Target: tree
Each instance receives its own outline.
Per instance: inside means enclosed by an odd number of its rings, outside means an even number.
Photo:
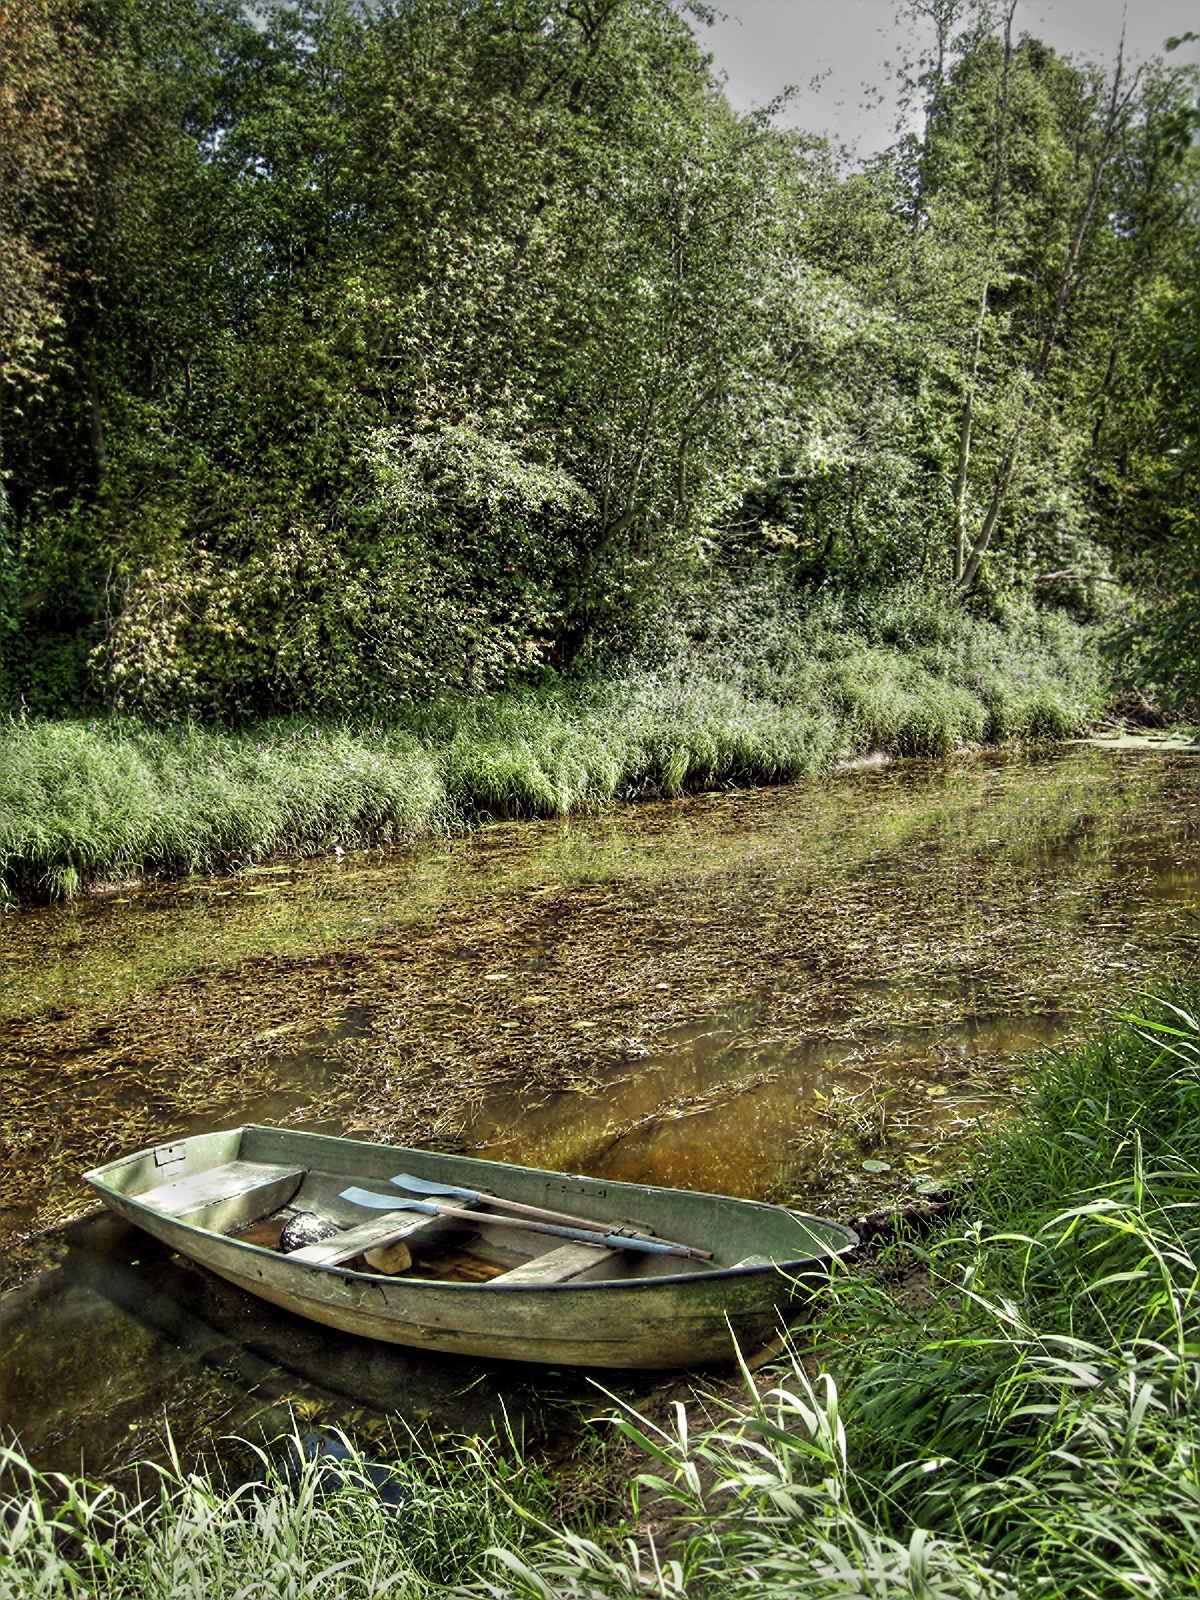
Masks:
[[[4,465],[11,494],[0,647],[10,686],[58,703],[85,694],[91,670],[110,700],[153,712],[241,718],[280,708],[379,714],[442,687],[489,688],[548,662],[565,667],[589,636],[627,647],[668,600],[724,561],[739,573],[872,584],[953,567],[969,587],[985,560],[1034,576],[1063,531],[1097,563],[1105,542],[1141,549],[1162,535],[1164,439],[1181,437],[1190,394],[1166,355],[1193,266],[1195,157],[1170,131],[1182,105],[1180,75],[1155,69],[1133,86],[1059,58],[968,0],[920,0],[933,44],[907,72],[924,109],[921,136],[852,171],[819,145],[731,111],[673,0],[305,0],[246,19],[235,0],[27,0],[18,42],[29,71],[0,107],[16,134],[0,204],[19,256],[0,260],[25,297],[4,304]],[[22,119],[35,99],[46,128],[31,135]]]
[[[1167,508],[1167,533],[1148,545],[1151,561],[1143,564],[1143,574],[1153,583],[1154,600],[1137,620],[1117,633],[1111,645],[1137,685],[1170,707],[1193,709],[1200,694],[1200,487],[1200,362],[1196,359],[1200,346],[1200,186],[1196,180],[1200,160],[1193,143],[1200,126],[1200,105],[1192,76],[1190,97],[1179,95],[1179,82],[1169,83],[1159,117],[1147,129],[1139,152],[1141,168],[1164,162],[1192,181],[1178,183],[1165,219],[1181,245],[1182,269],[1168,285],[1160,284],[1155,316],[1141,362],[1134,370],[1133,399],[1123,409],[1134,414],[1159,480],[1159,501]],[[1184,40],[1167,40],[1168,51]]]
[[[1021,453],[1036,422],[1067,311],[1084,272],[1109,165],[1129,118],[1137,82],[1126,86],[1120,57],[1104,94],[1095,76],[1059,63],[1047,49],[1026,36],[1015,46],[1012,35],[1015,0],[1008,0],[1001,40],[985,32],[962,57],[936,120],[944,126],[937,162],[925,162],[930,206],[950,200],[958,217],[969,207],[978,237],[975,299],[964,378],[955,486],[954,576],[966,590],[972,586],[1011,491]],[[1005,365],[982,517],[973,535],[967,533],[967,497],[986,356],[1003,318]]]
[[[344,702],[342,661],[359,700],[493,681],[552,647],[565,660],[589,627],[625,628],[642,604],[657,603],[657,575],[697,558],[713,519],[738,493],[775,421],[773,324],[786,276],[792,166],[783,140],[722,104],[690,32],[665,0],[430,1],[374,10],[325,1],[274,11],[254,30],[219,8],[165,13],[154,39],[125,39],[125,82],[178,37],[178,71],[146,116],[118,124],[137,172],[114,162],[96,191],[106,226],[85,241],[102,294],[85,301],[64,334],[63,411],[86,404],[97,423],[84,454],[66,419],[27,433],[26,511],[56,449],[57,503],[39,508],[39,526],[90,558],[108,611],[99,665],[125,703],[241,717],[271,705]]]

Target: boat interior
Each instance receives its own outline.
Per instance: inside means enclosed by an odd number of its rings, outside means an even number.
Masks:
[[[751,1257],[735,1262],[656,1253],[564,1237],[562,1233],[531,1231],[526,1220],[504,1215],[502,1198],[481,1194],[475,1202],[448,1201],[436,1216],[403,1209],[406,1196],[397,1188],[394,1210],[368,1210],[345,1195],[352,1178],[280,1163],[258,1162],[237,1158],[186,1176],[161,1182],[126,1194],[162,1216],[269,1251],[282,1252],[281,1236],[292,1219],[303,1218],[331,1225],[337,1232],[285,1252],[290,1260],[307,1265],[376,1275],[508,1287],[549,1287],[557,1284],[673,1276],[768,1264],[768,1257]],[[617,1235],[623,1232],[654,1240],[654,1229],[636,1218],[601,1222],[582,1216],[571,1218],[578,1228]]]

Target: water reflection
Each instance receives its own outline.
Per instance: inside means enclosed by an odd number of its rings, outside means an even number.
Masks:
[[[921,1029],[902,1041],[892,1037],[859,1044],[766,1037],[752,1040],[719,1024],[722,1018],[591,1092],[562,1092],[530,1105],[517,1096],[489,1100],[469,1132],[488,1158],[544,1167],[560,1166],[621,1181],[650,1182],[819,1207],[820,1196],[804,1188],[798,1174],[813,1164],[795,1153],[818,1137],[824,1108],[869,1094],[886,1109],[882,1135],[863,1146],[863,1155],[886,1149],[898,1178],[940,1173],[949,1157],[929,1153],[974,1126],[1010,1093],[1013,1060],[1062,1037],[1073,1018],[1053,1017],[976,1019],[960,1033],[936,1037]],[[842,1210],[871,1186],[855,1176],[841,1185]]]

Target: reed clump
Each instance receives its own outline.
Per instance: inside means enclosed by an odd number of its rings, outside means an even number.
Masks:
[[[0,1497],[0,1600],[79,1600],[243,1600],[254,1595],[312,1600],[430,1600],[471,1579],[488,1549],[523,1537],[515,1493],[528,1515],[548,1499],[545,1479],[479,1444],[436,1459],[420,1455],[387,1467],[365,1460],[344,1435],[333,1434],[327,1455],[299,1432],[272,1453],[253,1447],[261,1468],[251,1479],[231,1487],[215,1470],[184,1470],[172,1448],[166,1465],[142,1464],[133,1493],[93,1483],[81,1476],[39,1473],[14,1449],[0,1447],[0,1481],[16,1486]]]
[[[303,723],[274,722],[237,734],[186,726],[168,731],[133,722],[27,722],[14,723],[3,736],[4,759],[0,766],[0,879],[12,897],[70,897],[96,879],[116,881],[149,873],[204,871],[285,851],[310,853],[414,836],[445,825],[450,815],[437,760],[412,737],[397,729],[375,738]]]
[[[739,595],[667,630],[636,664],[586,680],[555,680],[492,696],[451,696],[414,706],[393,725],[334,726],[280,718],[238,731],[117,721],[44,721],[14,717],[0,733],[0,894],[12,899],[70,897],[90,884],[161,873],[208,871],[285,852],[311,854],[415,837],[488,816],[563,815],[613,800],[817,777],[844,759],[875,752],[937,757],[987,741],[1056,739],[1086,727],[1102,713],[1111,692],[1090,632],[1060,617],[1022,610],[1001,623],[972,617],[946,598],[911,587],[868,598],[827,597],[804,608],[773,595]]]

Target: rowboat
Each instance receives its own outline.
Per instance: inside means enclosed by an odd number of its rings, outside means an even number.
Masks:
[[[709,1194],[604,1180],[273,1127],[250,1125],[194,1136],[127,1155],[84,1174],[106,1206],[198,1264],[277,1306],[326,1325],[370,1338],[452,1354],[601,1368],[666,1369],[732,1360],[734,1340],[747,1355],[762,1349],[802,1314],[835,1261],[858,1243],[853,1231],[836,1222],[756,1202]],[[297,1230],[312,1241],[289,1248]]]

